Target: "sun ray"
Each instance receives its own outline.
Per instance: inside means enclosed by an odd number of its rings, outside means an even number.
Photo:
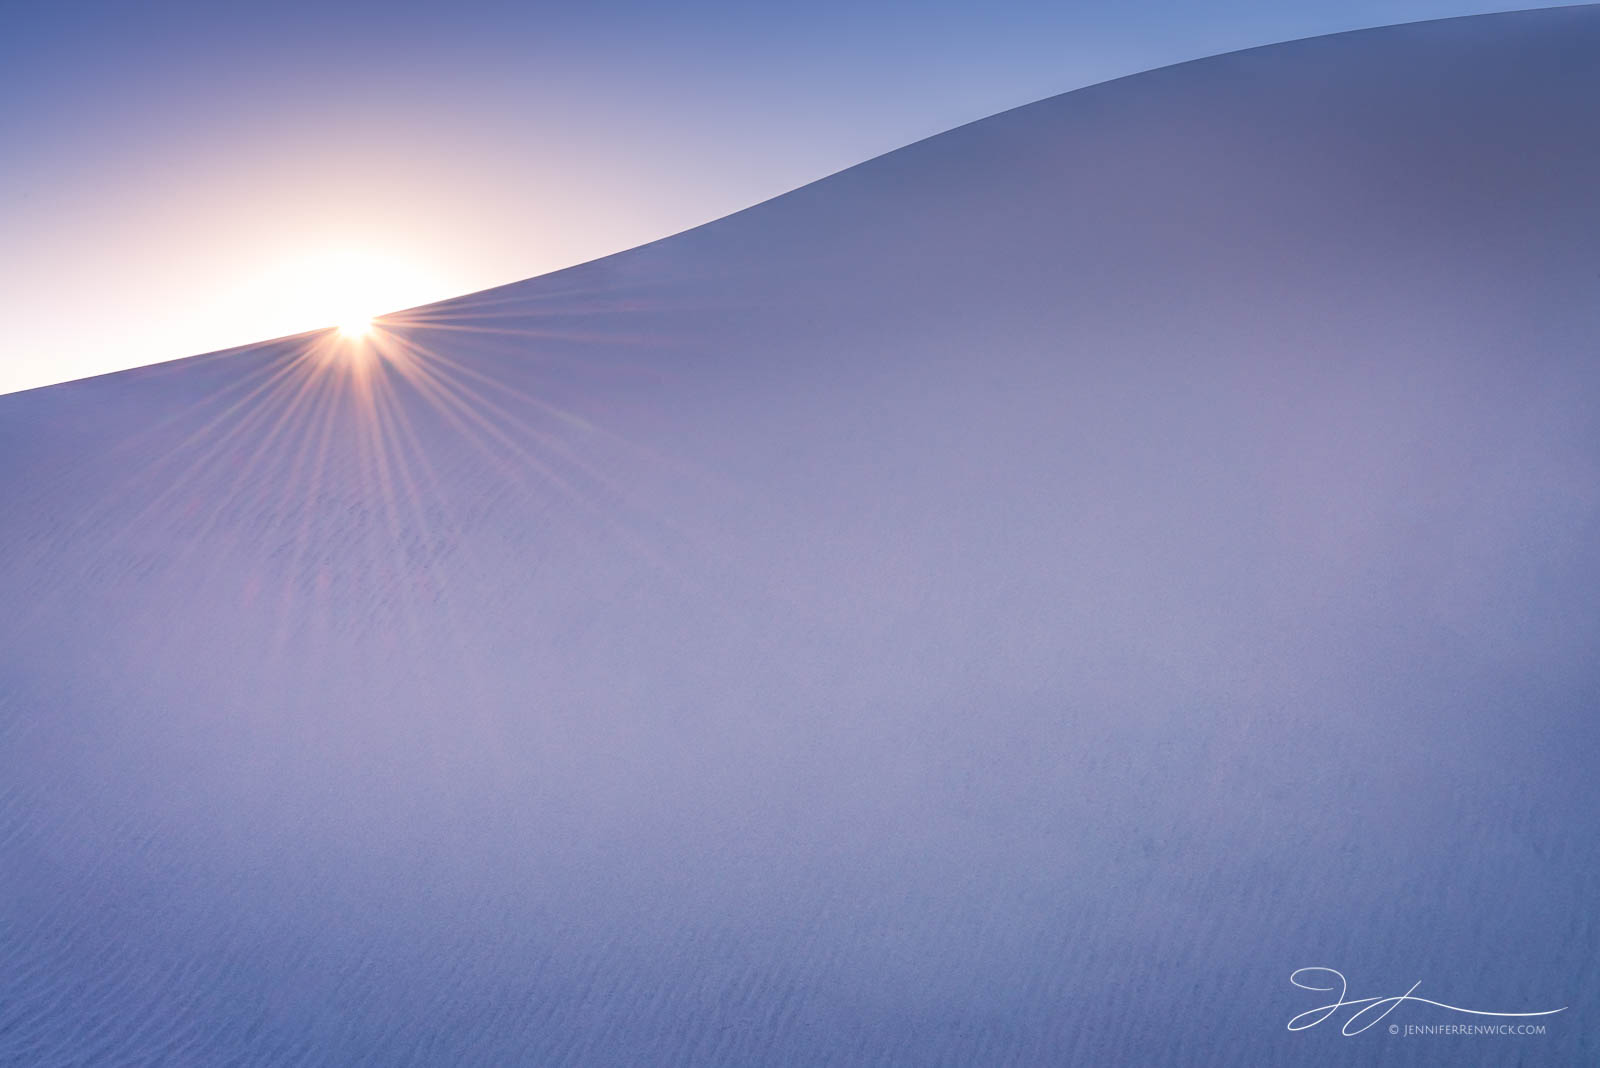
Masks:
[[[435,438],[418,433],[423,414],[488,462],[486,470],[539,502],[544,515],[574,530],[593,526],[613,548],[680,585],[700,586],[684,565],[702,539],[639,492],[653,470],[692,480],[711,476],[657,453],[569,401],[598,366],[573,351],[573,344],[609,348],[598,383],[610,380],[631,354],[651,352],[659,341],[622,321],[604,332],[572,328],[572,319],[616,310],[574,286],[565,308],[558,299],[536,302],[548,310],[513,315],[483,301],[474,308],[424,309],[345,323],[263,346],[204,358],[219,370],[238,364],[213,390],[143,428],[158,454],[125,485],[140,504],[107,502],[106,515],[122,518],[122,534],[100,542],[108,553],[141,552],[141,542],[158,547],[162,565],[184,569],[203,559],[214,573],[194,580],[237,582],[255,589],[256,577],[228,574],[226,561],[262,545],[273,555],[266,601],[275,617],[268,639],[277,655],[306,655],[337,621],[350,586],[375,590],[392,605],[397,638],[413,646],[440,641],[469,659],[467,607],[438,571],[440,547],[454,543],[450,491],[431,461]],[[360,535],[330,573],[322,516],[342,507],[358,509]],[[539,382],[556,374],[562,389],[547,393]],[[600,542],[581,540],[587,551],[599,551]]]

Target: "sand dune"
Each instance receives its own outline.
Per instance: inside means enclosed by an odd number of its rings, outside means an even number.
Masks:
[[[1600,367],[1595,344],[1600,283],[1600,8],[1451,20],[1309,40],[1184,64],[1056,97],[928,139],[696,230],[590,264],[389,318],[370,346],[315,334],[0,398],[0,1064],[72,1064],[1564,1064],[1596,1061],[1600,640]],[[1339,1035],[1339,1020],[1291,1034],[1286,1021],[1318,1003],[1289,974],[1309,965],[1340,968],[1357,997],[1416,994],[1487,1011],[1567,1009],[1538,1037]],[[1463,1022],[1429,1006],[1401,1005],[1394,1023]]]

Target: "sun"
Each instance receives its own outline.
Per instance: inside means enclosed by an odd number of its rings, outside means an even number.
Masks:
[[[438,300],[458,286],[435,268],[430,258],[408,249],[376,242],[369,247],[316,245],[308,240],[301,246],[291,242],[245,284],[241,284],[225,312],[239,322],[238,331],[245,336],[281,337],[317,331],[347,349],[377,344],[393,322],[389,317],[396,310],[415,308]]]
[[[372,331],[372,320],[370,316],[356,314],[342,318],[338,326],[338,330],[341,337],[347,340],[358,340],[364,338]]]

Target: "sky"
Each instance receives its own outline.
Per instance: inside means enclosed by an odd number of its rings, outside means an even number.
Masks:
[[[606,255],[706,222],[900,146],[1014,106],[1130,73],[1245,47],[1375,25],[1544,5],[1460,0],[1342,0],[1338,2],[1114,0],[1073,3],[689,3],[274,3],[10,3],[0,17],[0,394],[245,344],[472,292]]]

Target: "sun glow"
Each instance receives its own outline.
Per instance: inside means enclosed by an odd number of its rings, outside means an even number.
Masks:
[[[252,334],[261,339],[332,328],[339,339],[351,343],[371,338],[383,314],[436,301],[452,295],[450,288],[419,258],[376,248],[327,247],[298,250],[287,249],[282,257],[234,294],[231,302],[246,338]]]
[[[346,316],[338,326],[339,333],[345,340],[357,340],[366,336],[372,329],[372,320],[370,316],[362,315]]]

